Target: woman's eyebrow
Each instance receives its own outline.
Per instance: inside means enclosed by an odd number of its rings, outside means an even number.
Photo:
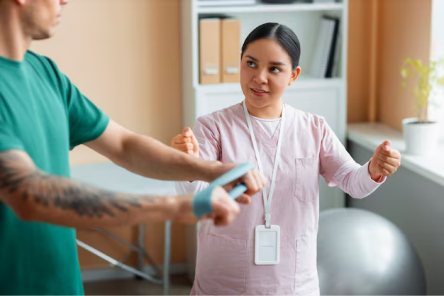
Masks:
[[[285,64],[281,62],[270,62],[270,64],[278,66],[285,66]]]
[[[250,55],[245,56],[255,61],[257,61],[259,60],[255,58]]]
[[[281,62],[270,62],[271,65],[278,66],[285,66],[285,64]],[[245,56],[257,62],[259,61],[258,59],[253,57],[254,56],[248,55]]]

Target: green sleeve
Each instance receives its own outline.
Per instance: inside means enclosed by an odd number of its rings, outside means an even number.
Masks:
[[[70,139],[70,148],[72,149],[76,146],[96,139],[104,132],[109,122],[109,117],[100,109],[80,92],[76,86],[70,82],[70,80],[64,75],[62,74],[63,92],[65,95],[69,119]]]
[[[43,64],[46,72],[45,74],[51,76],[51,82],[59,92],[65,104],[67,112],[70,136],[70,149],[87,142],[97,139],[105,130],[108,124],[109,120],[108,116],[80,92],[78,88],[69,80],[69,78],[60,71],[55,63],[50,59],[31,52],[28,52],[42,64]]]

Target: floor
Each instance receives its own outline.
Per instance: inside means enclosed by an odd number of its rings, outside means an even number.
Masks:
[[[132,279],[123,279],[121,280],[100,281],[84,283],[84,287],[85,295],[163,295],[163,291],[162,286],[157,285],[144,280]],[[192,282],[188,279],[187,275],[171,276],[170,295],[189,295],[192,287]]]

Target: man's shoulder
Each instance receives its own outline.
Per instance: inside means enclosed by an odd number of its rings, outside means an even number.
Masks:
[[[28,50],[25,56],[25,61],[26,61],[30,64],[36,69],[41,70],[45,70],[53,73],[58,72],[58,69],[55,63],[49,58],[45,56],[36,53],[32,51]]]
[[[63,85],[63,81],[61,73],[58,68],[54,61],[47,57],[36,53],[32,51],[27,51],[25,57],[25,61],[31,66],[32,70],[36,72],[44,79],[49,81],[54,87],[59,88]]]
[[[26,54],[25,55],[25,60],[33,65],[40,66],[47,66],[49,62],[47,58],[32,51],[28,50]]]

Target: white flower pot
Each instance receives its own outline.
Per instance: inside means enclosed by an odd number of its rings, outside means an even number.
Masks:
[[[418,121],[418,118],[407,118],[402,121],[404,138],[406,146],[406,153],[413,155],[424,156],[430,156],[434,154],[437,146],[439,134],[439,126],[437,122],[419,123],[414,123]]]

